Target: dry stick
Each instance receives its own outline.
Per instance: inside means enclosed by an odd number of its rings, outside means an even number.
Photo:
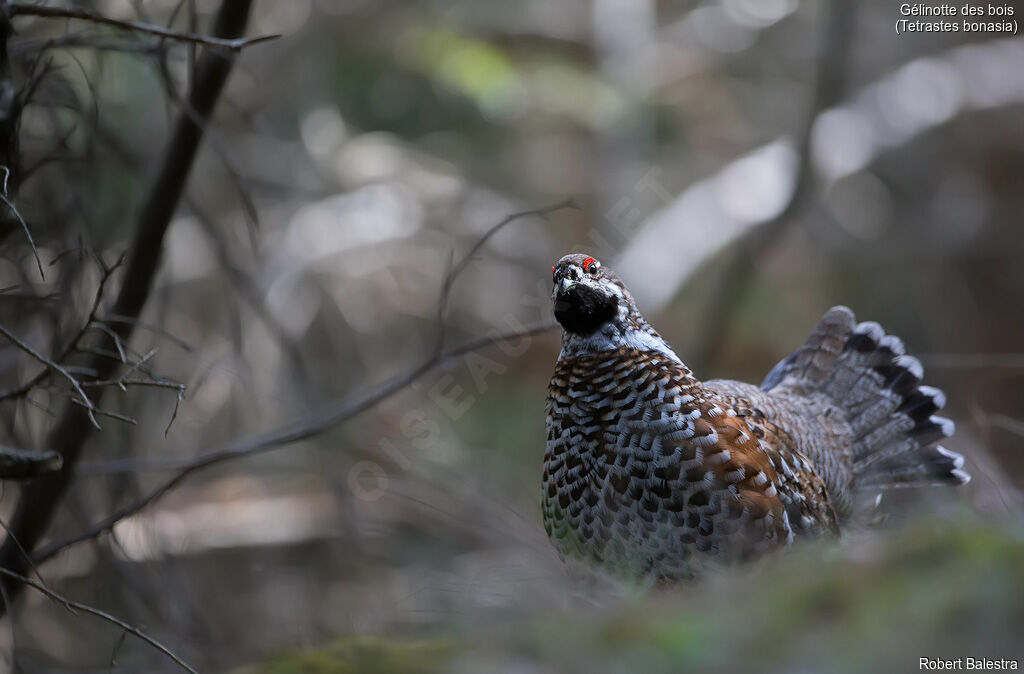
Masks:
[[[148,644],[168,657],[184,670],[193,674],[198,674],[197,670],[191,666],[160,642],[146,634],[139,629],[103,611],[82,603],[68,599],[42,584],[25,576],[4,568],[0,568],[0,575],[14,579],[33,588],[66,608],[71,612],[78,611],[95,616],[120,628]]]
[[[96,409],[94,404],[85,393],[77,378],[70,373],[65,367],[41,354],[19,339],[0,324],[0,334],[22,351],[52,370],[57,372],[69,382],[81,398],[81,402],[87,411],[91,422],[96,429],[100,428],[95,416]]]
[[[764,255],[804,207],[813,186],[813,173],[811,155],[813,126],[819,114],[839,101],[845,89],[847,65],[856,15],[856,3],[845,0],[832,0],[831,6],[822,9],[824,25],[819,47],[819,63],[813,92],[798,140],[796,173],[793,189],[787,202],[779,213],[750,230],[734,247],[734,255],[721,274],[722,281],[706,304],[702,325],[708,326],[697,343],[690,351],[693,363],[710,366],[719,356],[737,305],[748,292],[756,267],[756,258]]]
[[[60,455],[55,452],[36,452],[0,446],[0,479],[6,480],[11,479],[25,479],[30,478],[59,469],[62,463]]]
[[[162,244],[168,226],[183,193],[184,187],[204,132],[204,125],[211,115],[233,65],[233,54],[224,50],[206,49],[198,63],[188,102],[196,115],[179,115],[162,164],[140,211],[128,255],[121,287],[112,312],[123,320],[113,330],[124,344],[129,341],[134,325],[148,297],[159,263]],[[61,453],[64,461],[63,469],[54,476],[41,478],[24,488],[10,525],[10,532],[0,550],[0,566],[23,574],[31,565],[15,544],[15,538],[28,550],[33,550],[45,533],[60,501],[73,480],[75,464],[91,431],[88,417],[80,406],[67,405],[50,434],[46,446]],[[242,35],[248,22],[252,0],[223,0],[215,18],[212,34],[219,39],[233,40]],[[95,355],[90,362],[100,380],[113,378],[120,362]],[[4,584],[12,600],[24,585],[8,580]],[[101,388],[95,394],[98,402],[105,390]],[[7,609],[3,605],[0,615]]]
[[[237,52],[249,46],[280,38],[280,34],[271,34],[248,38],[240,38],[226,39],[214,36],[207,36],[176,31],[152,24],[114,19],[88,10],[69,8],[41,6],[21,3],[9,3],[11,17],[20,15],[50,18],[59,18],[81,20],[111,26],[128,31],[145,33],[182,42],[222,48]]]
[[[108,266],[101,264],[103,274],[98,285],[88,317],[85,323],[58,356],[52,359],[56,363],[64,362],[81,340],[83,336],[95,319],[101,302],[105,294],[104,291],[113,271],[117,269],[123,260],[118,260],[114,265]],[[35,376],[23,384],[13,389],[0,391],[0,401],[12,398],[18,398],[26,395],[50,376],[53,370],[48,367],[42,370]]]
[[[5,166],[0,166],[6,173],[2,193],[0,193],[0,199],[7,207],[9,211],[13,214],[20,224],[25,234],[34,256],[41,278],[45,280],[45,275],[37,247],[28,225],[12,201],[8,198],[6,185],[10,170]]]
[[[163,49],[159,41],[148,43],[130,39],[98,39],[94,31],[83,31],[79,33],[70,33],[57,37],[45,39],[21,40],[9,50],[12,56],[19,56],[25,54],[36,54],[42,50],[86,48],[94,52],[114,52],[143,55],[149,55],[157,53]]]
[[[131,378],[119,378],[110,380],[82,382],[83,388],[95,387],[116,386],[124,390],[129,386],[138,387],[164,388],[182,392],[186,389],[185,385],[175,382],[157,379],[155,380]]]
[[[145,330],[153,333],[171,342],[184,351],[190,353],[197,349],[186,341],[159,326],[141,321],[136,318],[131,318],[114,314],[109,314],[102,320],[105,323],[129,324],[136,328]]]

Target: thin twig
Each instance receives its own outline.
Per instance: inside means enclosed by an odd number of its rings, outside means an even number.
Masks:
[[[106,380],[82,382],[83,388],[110,386],[116,386],[122,389],[129,386],[136,387],[142,387],[163,388],[185,392],[186,385],[171,381],[129,378],[119,378]]]
[[[90,420],[96,429],[101,427],[94,416],[95,407],[77,379],[65,367],[41,354],[18,338],[0,324],[0,334],[22,351],[47,367],[61,374],[72,386],[81,399],[79,402],[86,408]]]
[[[44,412],[48,416],[55,419],[57,415],[54,410],[42,403],[28,396],[24,396],[23,400],[30,405]]]
[[[195,351],[195,347],[179,337],[160,327],[137,319],[115,314],[109,314],[103,318],[104,323],[113,323],[125,325],[130,325],[136,328],[152,332],[170,341],[183,350],[190,353]]]
[[[53,361],[59,363],[64,362],[71,353],[77,349],[80,341],[89,327],[95,320],[96,315],[105,293],[106,285],[115,270],[119,267],[123,260],[123,258],[111,265],[106,265],[102,261],[98,261],[102,271],[102,275],[99,282],[88,317],[82,327]],[[23,384],[13,389],[0,392],[0,401],[15,398],[19,398],[26,395],[51,375],[52,369],[45,368],[35,376]]]
[[[0,200],[5,204],[21,225],[25,233],[36,261],[41,278],[45,281],[45,275],[39,254],[33,237],[27,223],[12,201],[7,196],[8,191],[7,189],[10,173],[10,169],[6,166],[0,166],[0,170],[4,172],[2,187],[2,191],[0,191]]]
[[[93,322],[88,325],[89,328],[96,329],[104,333],[110,338],[118,352],[122,364],[123,363],[127,363],[127,357],[123,345],[119,336],[111,329],[105,325],[99,322]]]
[[[178,415],[179,409],[184,396],[184,386],[178,390],[174,407],[170,418],[164,430],[165,439],[168,436],[171,428]]]
[[[125,415],[100,409],[94,409],[93,413],[97,415],[106,417],[121,421],[130,425],[137,425],[138,421],[133,418]],[[78,400],[71,397],[71,403],[78,405],[83,404]]]
[[[78,611],[94,616],[119,627],[164,654],[184,670],[193,674],[198,674],[198,671],[187,663],[159,641],[126,622],[112,615],[94,607],[66,598],[45,585],[18,573],[5,568],[0,567],[0,574],[18,581],[33,588],[64,607],[73,612]]]
[[[10,14],[13,18],[17,15],[80,20],[111,26],[128,31],[145,33],[182,42],[227,49],[236,52],[253,45],[281,38],[280,34],[271,34],[248,38],[226,39],[177,31],[151,24],[116,19],[94,12],[82,9],[44,6],[21,3],[9,3]]]
[[[474,244],[466,254],[455,264],[449,259],[448,269],[443,282],[437,311],[438,333],[435,349],[436,354],[443,349],[445,338],[446,315],[451,292],[455,282],[473,260],[477,254],[488,241],[503,228],[518,220],[529,217],[539,217],[545,219],[551,214],[560,210],[579,207],[574,199],[570,198],[555,204],[536,209],[532,209],[510,214],[487,230]]]
[[[125,387],[121,381],[138,371],[143,370],[144,365],[155,356],[159,349],[157,348],[153,348],[146,354],[132,365],[127,371],[123,373],[115,383],[124,391]]]
[[[88,31],[68,34],[53,38],[21,41],[9,50],[12,56],[20,56],[26,54],[35,54],[43,51],[62,48],[66,49],[87,48],[94,52],[115,52],[146,55],[160,52],[162,48],[159,42],[143,42],[131,39],[102,39],[96,36],[94,31]]]

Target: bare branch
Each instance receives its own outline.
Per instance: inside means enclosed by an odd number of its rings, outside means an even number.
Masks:
[[[87,319],[82,327],[58,356],[52,360],[57,363],[63,363],[72,352],[78,349],[78,345],[88,328],[96,319],[96,315],[105,293],[106,285],[114,271],[121,265],[123,259],[119,259],[114,265],[106,265],[100,259],[99,264],[103,272]],[[0,392],[0,401],[24,396],[50,376],[53,370],[47,367],[25,383],[13,389]]]
[[[51,418],[56,418],[56,413],[49,407],[40,402],[35,400],[28,396],[24,397],[25,402],[34,407],[41,410]]]
[[[319,435],[371,408],[403,390],[430,372],[468,354],[500,343],[537,335],[553,330],[557,325],[551,322],[542,322],[515,331],[479,338],[440,354],[433,355],[416,367],[401,373],[361,395],[345,397],[327,404],[299,419],[253,437],[241,440],[230,446],[181,461],[164,462],[142,466],[141,470],[178,470],[179,472],[139,499],[115,511],[106,518],[72,538],[47,545],[36,551],[31,557],[36,564],[41,563],[68,547],[93,538],[111,530],[118,522],[137,513],[157,501],[195,472],[226,461],[258,454]],[[105,463],[98,472],[109,473],[140,471],[140,464],[135,460]]]
[[[109,337],[113,343],[119,355],[121,363],[127,363],[127,357],[120,337],[110,328],[100,322],[92,322],[87,327],[101,331]]]
[[[33,16],[47,18],[59,18],[81,20],[111,26],[128,31],[145,33],[172,40],[211,47],[228,49],[237,52],[249,46],[281,38],[278,33],[248,38],[226,39],[176,31],[156,25],[146,23],[120,20],[87,10],[74,8],[53,7],[13,2],[9,4],[11,16]]]
[[[574,199],[571,198],[546,207],[518,212],[507,216],[488,230],[478,239],[467,253],[456,263],[449,261],[448,270],[442,285],[437,313],[438,333],[434,352],[440,354],[443,348],[446,335],[446,314],[452,288],[457,279],[465,270],[485,244],[498,232],[506,226],[518,220],[528,217],[539,217],[545,219],[551,214],[560,210],[578,207]]]
[[[184,386],[178,390],[174,408],[171,416],[164,430],[164,436],[167,437],[173,424],[177,417],[182,400],[184,396]]]
[[[44,452],[29,451],[0,446],[0,479],[24,479],[33,477],[60,469],[62,462],[60,455],[54,451]]]
[[[55,38],[31,40],[23,40],[9,50],[12,56],[18,56],[24,54],[35,54],[47,50],[57,48],[87,48],[95,52],[116,52],[148,55],[161,52],[160,42],[145,42],[129,39],[102,39],[95,35],[95,31],[84,31],[63,35]]]
[[[185,392],[186,385],[171,381],[161,380],[142,379],[127,377],[120,377],[122,378],[114,379],[82,382],[83,388],[111,386],[117,386],[123,390],[127,387],[141,387],[162,388]]]
[[[491,237],[508,224],[529,216],[545,217],[558,210],[575,206],[571,199],[547,207],[515,213],[506,217],[483,234],[457,264],[451,265],[444,279],[438,305],[438,340],[436,347],[422,363],[396,376],[361,395],[349,396],[327,404],[302,418],[226,447],[184,460],[149,465],[147,469],[164,470],[173,469],[179,472],[141,498],[119,509],[87,530],[68,540],[52,543],[36,551],[32,558],[37,564],[76,543],[89,540],[110,530],[120,521],[142,510],[176,487],[194,472],[225,461],[257,454],[319,435],[400,392],[427,374],[469,353],[500,343],[540,334],[553,329],[556,325],[548,320],[520,330],[480,338],[448,351],[443,351],[445,308],[454,283],[476,254]],[[140,468],[139,462],[130,460],[122,462],[109,462],[98,470],[102,473],[137,472]]]
[[[189,106],[194,115],[180,114],[159,170],[149,189],[137,218],[120,289],[111,312],[125,320],[113,329],[123,344],[129,342],[132,330],[149,296],[159,264],[165,234],[182,195],[208,121],[224,87],[234,62],[233,53],[207,47],[200,58],[188,97]],[[31,563],[20,554],[13,540],[18,540],[26,549],[33,550],[45,533],[60,501],[74,478],[74,466],[91,431],[89,420],[78,405],[67,405],[52,430],[45,444],[62,454],[64,465],[59,473],[32,482],[23,490],[10,524],[10,531],[0,550],[0,565],[15,572],[27,571]],[[246,30],[252,0],[223,0],[214,20],[213,35],[232,44]],[[95,355],[89,363],[97,372],[97,380],[111,379],[119,366],[119,361]],[[23,585],[8,581],[3,584],[12,599]],[[19,11],[30,14],[41,7],[19,4]],[[101,388],[96,391],[97,403],[106,389]]]
[[[130,317],[114,314],[104,316],[103,323],[114,324],[129,325],[135,328],[152,332],[168,340],[186,352],[191,352],[195,351],[195,347],[179,337],[158,326]]]
[[[0,168],[4,173],[2,184],[2,189],[0,189],[0,200],[5,204],[21,225],[33,253],[41,278],[45,279],[45,275],[36,244],[27,223],[12,201],[7,197],[8,191],[7,187],[10,174],[10,169],[6,166],[0,166]]]
[[[99,409],[92,410],[93,414],[121,421],[130,425],[137,425],[137,420],[127,416],[112,412]],[[72,398],[71,401],[73,404],[82,405],[79,400]]]
[[[94,616],[119,627],[162,653],[175,662],[179,667],[192,674],[198,674],[197,670],[191,666],[160,642],[130,624],[119,619],[112,615],[88,605],[68,599],[41,583],[8,569],[0,567],[0,574],[18,581],[33,588],[66,608],[73,613],[79,611]]]
[[[80,397],[79,401],[86,409],[90,420],[96,429],[100,428],[94,414],[95,406],[83,389],[77,378],[68,371],[65,367],[41,354],[18,338],[0,324],[0,334],[22,351],[47,367],[63,376],[71,385]]]

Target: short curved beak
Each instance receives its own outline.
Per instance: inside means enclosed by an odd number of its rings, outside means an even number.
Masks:
[[[556,295],[562,295],[566,293],[574,287],[576,283],[567,277],[563,277],[558,280],[556,287]]]

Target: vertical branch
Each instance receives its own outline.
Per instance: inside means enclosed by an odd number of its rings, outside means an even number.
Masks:
[[[188,96],[188,111],[179,113],[174,132],[166,149],[164,159],[138,215],[121,285],[112,313],[126,319],[113,324],[116,335],[123,342],[127,342],[150,292],[160,260],[162,244],[167,228],[181,198],[208,120],[211,115],[233,65],[234,54],[224,49],[207,47],[199,60]],[[39,479],[25,488],[10,523],[8,536],[0,550],[0,566],[18,574],[28,572],[31,562],[21,550],[33,550],[45,533],[60,501],[72,482],[75,465],[92,430],[86,410],[77,405],[67,405],[47,440],[47,448],[58,452],[63,460],[62,470],[54,476]],[[223,0],[214,21],[212,35],[219,39],[237,39],[245,32],[252,0]],[[111,379],[120,365],[117,360],[94,355],[88,364],[100,380]],[[23,586],[11,575],[3,583],[11,600]],[[102,387],[95,394],[98,402],[103,393]],[[0,606],[0,615],[7,609],[7,604]]]

